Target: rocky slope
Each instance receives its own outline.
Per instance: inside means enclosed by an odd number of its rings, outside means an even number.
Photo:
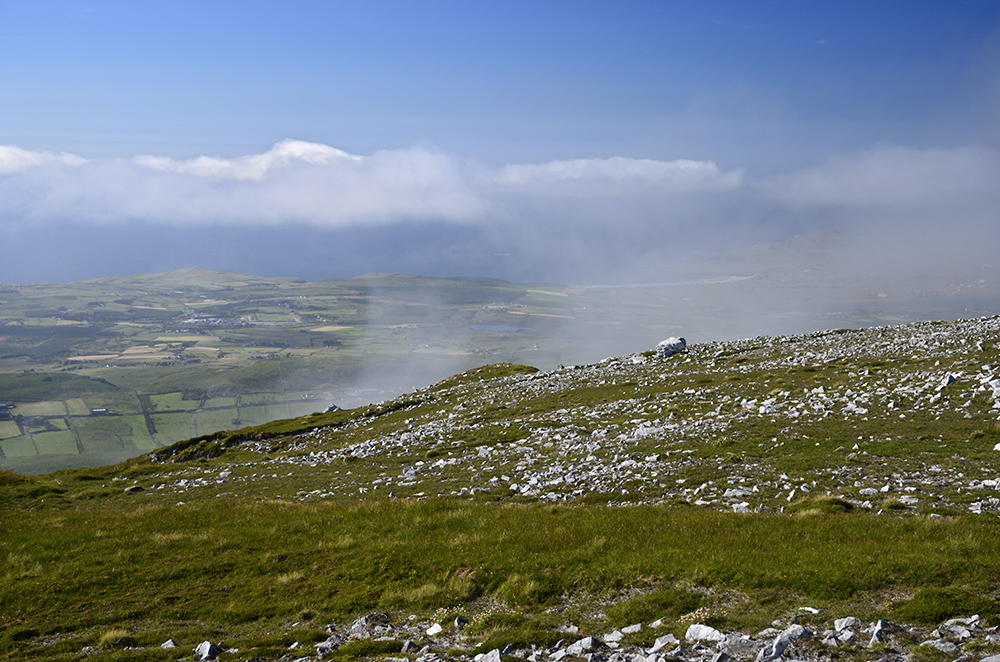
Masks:
[[[250,451],[249,459],[206,466],[167,465],[149,487],[153,493],[180,499],[196,491],[248,493],[268,483],[278,492],[290,469],[351,466],[310,489],[284,496],[311,501],[336,495],[453,496],[485,499],[554,502],[595,499],[611,503],[683,503],[736,512],[780,511],[805,496],[840,497],[846,505],[870,509],[982,513],[1000,510],[995,446],[1000,440],[1000,356],[1000,317],[696,345],[675,356],[660,358],[650,352],[545,372],[518,370],[496,378],[497,369],[484,368],[394,401],[384,415],[350,416],[331,426],[303,424],[309,431],[260,441],[251,431],[229,451]],[[177,449],[156,456],[167,460]]]

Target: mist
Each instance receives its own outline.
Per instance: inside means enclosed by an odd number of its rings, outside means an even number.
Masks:
[[[353,155],[326,145],[287,140],[261,153],[228,159],[205,156],[182,160],[143,154],[131,159],[88,159],[83,156],[0,147],[0,228],[12,249],[0,266],[0,282],[63,282],[103,276],[172,270],[192,266],[316,280],[375,272],[478,276],[582,285],[650,284],[683,281],[703,257],[816,232],[837,233],[837,249],[825,257],[847,273],[862,272],[899,282],[924,280],[943,264],[973,266],[991,258],[1000,243],[995,231],[1000,157],[988,148],[925,149],[888,145],[831,156],[808,167],[756,178],[744,165],[721,166],[712,161],[635,159],[622,157],[513,164],[492,168],[426,147]]]

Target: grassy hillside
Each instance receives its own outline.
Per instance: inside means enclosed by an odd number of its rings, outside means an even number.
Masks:
[[[946,619],[979,615],[983,627],[1000,625],[1000,494],[1000,345],[1000,317],[702,344],[665,359],[648,352],[548,371],[508,363],[477,368],[381,404],[286,420],[190,439],[113,466],[67,470],[36,477],[0,473],[0,557],[8,560],[0,590],[0,654],[5,659],[180,659],[202,640],[222,641],[229,660],[311,656],[332,631],[346,637],[333,656],[417,657],[399,652],[405,638],[459,660],[511,643],[510,656],[549,655],[557,641],[643,624],[621,642],[629,652],[669,632],[681,639],[694,621],[747,636],[762,647],[770,625],[805,624],[817,635],[796,649],[796,659],[950,659],[944,648],[983,658],[1000,650],[984,629],[964,639],[940,629]],[[884,642],[821,643],[822,633],[843,617],[888,621]],[[386,642],[367,631],[348,645],[350,622],[376,612]],[[424,633],[435,622],[445,626],[440,636]],[[458,616],[470,621],[460,633],[452,623]],[[171,637],[181,648],[159,649]]]

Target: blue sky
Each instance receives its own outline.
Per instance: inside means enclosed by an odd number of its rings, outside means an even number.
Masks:
[[[1000,136],[1000,2],[970,0],[886,2],[777,1],[531,2],[109,1],[0,0],[0,229],[19,243],[59,240],[49,261],[20,254],[0,263],[0,281],[60,280],[196,266],[318,278],[374,271],[561,279],[614,278],[623,262],[642,265],[640,277],[656,279],[667,263],[691,252],[732,247],[817,230],[851,231],[876,225],[879,233],[937,237],[935,227],[951,224],[949,247],[957,256],[995,230]],[[338,259],[296,260],[296,234]]]

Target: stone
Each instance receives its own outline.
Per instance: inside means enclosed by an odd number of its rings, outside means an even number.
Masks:
[[[160,645],[160,649],[169,649],[177,647],[177,643],[171,638],[165,642]]]
[[[731,659],[730,655],[723,651],[720,651],[712,657],[711,662],[725,662]]]
[[[764,647],[758,654],[756,658],[756,662],[771,662],[780,658],[787,647],[794,640],[805,637],[811,636],[811,632],[802,626],[797,624],[793,624],[788,628],[780,632],[771,643]]]
[[[367,636],[369,629],[379,624],[383,624],[388,622],[388,615],[381,613],[372,613],[361,617],[354,622],[349,630],[349,634],[355,634]]]
[[[217,658],[219,654],[223,652],[221,648],[209,641],[204,641],[196,647],[193,651],[199,660],[213,660]]]
[[[685,637],[686,641],[690,642],[697,641],[724,641],[725,635],[712,627],[697,623],[690,625],[686,632]]]
[[[755,655],[762,646],[762,642],[737,632],[726,634],[726,639],[718,644],[719,650],[726,652],[730,657],[738,659],[747,659]]]
[[[834,622],[834,629],[839,632],[856,627],[861,624],[860,620],[855,617],[850,616],[844,618],[836,619]]]
[[[642,625],[640,624],[634,624],[620,629],[623,634],[633,634],[641,631]]]
[[[659,358],[665,358],[686,350],[686,340],[682,337],[671,337],[665,339],[656,345],[656,356]]]
[[[426,635],[433,636],[438,634],[443,631],[443,627],[439,624],[435,623],[426,630]]]
[[[578,656],[582,656],[584,653],[603,648],[606,648],[605,644],[600,640],[594,637],[584,637],[566,648],[566,652],[570,655]]]
[[[967,618],[956,618],[950,619],[943,624],[949,626],[962,625],[968,627],[977,627],[980,621],[980,616],[977,614]]]
[[[647,650],[647,653],[654,654],[663,650],[668,646],[678,644],[679,642],[673,634],[667,634],[656,639],[653,647]]]
[[[454,627],[459,630],[465,627],[470,621],[466,618],[460,616],[455,618],[454,623]]]
[[[930,646],[939,650],[947,654],[955,654],[958,650],[958,646],[944,639],[935,639],[921,642],[920,646]]]
[[[487,653],[482,656],[480,662],[501,662],[501,651],[498,649],[493,649]],[[477,661],[479,658],[477,655]]]
[[[401,650],[402,653],[414,653],[419,650],[419,646],[412,640],[408,639],[403,644]]]
[[[939,391],[950,385],[955,383],[958,379],[958,375],[953,374],[949,373],[944,377],[939,385],[937,390]]]
[[[879,620],[875,625],[872,632],[872,637],[868,645],[869,648],[884,642],[884,632],[888,624],[884,620]]]
[[[319,656],[327,655],[338,649],[343,639],[337,635],[332,635],[325,640],[314,645]]]
[[[980,662],[1000,662],[1000,655],[994,655],[982,659]]]

